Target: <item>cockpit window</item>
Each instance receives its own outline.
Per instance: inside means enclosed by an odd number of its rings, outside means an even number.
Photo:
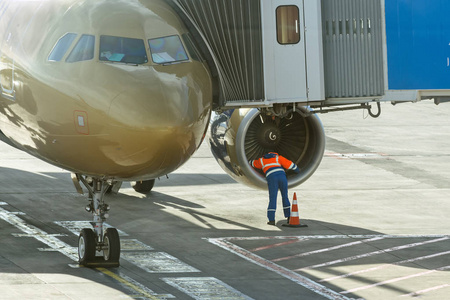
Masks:
[[[66,60],[66,62],[76,62],[90,60],[94,58],[95,37],[93,35],[89,35],[83,34],[71,52]]]
[[[100,61],[118,62],[134,64],[143,64],[148,62],[148,59],[145,47],[144,41],[140,39],[110,36],[100,36]]]
[[[56,62],[61,61],[65,54],[72,44],[74,40],[77,36],[77,34],[73,33],[67,33],[59,39],[54,47],[51,52],[48,58],[49,61],[54,61]]]
[[[174,36],[170,36],[153,39],[150,39],[149,42],[150,49],[153,61],[158,64],[162,64],[178,62],[185,61],[189,59],[181,41],[179,36],[175,35]]]

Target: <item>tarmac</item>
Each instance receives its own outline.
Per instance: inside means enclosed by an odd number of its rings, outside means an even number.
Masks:
[[[197,153],[183,166],[167,178],[161,178],[148,196],[137,194],[127,182],[117,195],[108,195],[106,201],[111,207],[108,225],[117,228],[121,236],[122,254],[119,268],[84,268],[77,264],[77,242],[79,230],[88,226],[92,218],[84,209],[88,202],[86,197],[76,193],[68,172],[50,165],[4,144],[0,146],[0,299],[292,299],[447,299],[450,292],[450,121],[450,104],[435,105],[430,101],[395,105],[382,104],[382,115],[376,120],[361,110],[320,114],[327,137],[326,152],[319,170],[305,183],[289,191],[297,195],[301,223],[308,224],[307,228],[292,228],[281,226],[285,223],[279,198],[276,226],[267,225],[266,212],[268,201],[268,191],[251,189],[236,182],[225,174],[215,161],[205,141]]]

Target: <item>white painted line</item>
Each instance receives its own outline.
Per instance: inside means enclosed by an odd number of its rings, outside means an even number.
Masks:
[[[200,272],[200,271],[184,263],[178,259],[166,253],[162,252],[123,252],[121,257],[150,273],[181,273]]]
[[[217,238],[208,239],[209,242],[218,246],[243,258],[262,267],[275,272],[280,275],[312,291],[328,299],[337,299],[348,300],[351,299],[334,291],[310,279],[292,271],[288,269],[278,265],[244,249],[233,244],[226,239]]]
[[[215,278],[211,277],[181,277],[177,278],[160,278],[165,282],[170,285],[185,293],[191,297],[197,300],[222,299],[245,300],[251,300],[253,299],[241,293],[230,286],[219,280]]]
[[[27,237],[34,238],[35,236],[36,235],[26,234],[21,234],[13,233],[11,234],[15,237]],[[68,235],[64,234],[45,234],[45,236],[60,237],[65,237]]]
[[[66,248],[68,249],[62,249],[46,248],[38,248],[38,251],[45,252],[60,252],[61,250],[63,251],[67,251],[71,253],[78,253],[78,248],[76,247],[70,247],[70,246]]]
[[[447,240],[450,238],[448,237],[444,237],[437,239],[431,240],[399,246],[387,249],[384,249],[364,254],[349,257],[328,262],[314,265],[294,270],[295,271],[303,271],[322,267],[326,267],[337,264],[350,261],[368,257],[380,254],[383,254],[395,251],[411,248],[427,244],[434,243],[442,241]]]
[[[442,285],[426,289],[422,290],[407,294],[401,295],[401,297],[417,297],[423,294],[434,291],[438,290],[443,288],[450,287],[450,284],[446,284]]]
[[[248,250],[251,252],[255,252],[264,250],[271,249],[278,247],[279,247],[296,243],[303,241],[305,240],[297,239],[295,240],[290,240],[286,242],[279,243],[266,246],[264,246]]]
[[[77,247],[72,247],[58,239],[59,234],[49,234],[33,226],[28,224],[23,220],[19,218],[17,213],[13,213],[0,208],[0,218],[14,226],[26,234],[14,234],[18,237],[32,237],[50,247],[51,248],[40,248],[39,251],[57,251],[68,257],[74,261],[78,261],[78,251]],[[126,259],[150,273],[162,272],[163,273],[171,273],[200,272],[200,271],[182,262],[176,258],[166,253],[160,252],[124,252],[121,257]],[[133,292],[138,292],[137,298],[162,299],[175,298],[171,295],[159,295],[127,276],[122,274],[118,275],[104,268],[96,268],[101,272],[113,278],[118,281],[128,289]],[[204,285],[207,287],[216,287],[221,286],[222,292],[227,294],[241,297],[232,299],[250,299],[239,292],[213,278]],[[78,235],[77,230],[81,228],[91,228],[90,222],[78,221],[53,222],[59,225]],[[125,244],[135,249],[143,250],[147,250],[152,248],[136,240],[126,240]],[[216,292],[216,290],[209,290],[210,294]],[[122,232],[122,235],[128,235]],[[208,299],[206,298],[197,298],[200,299]]]
[[[54,223],[66,229],[74,234],[78,236],[83,228],[93,228],[89,221],[55,221]],[[140,251],[155,250],[151,247],[135,239],[126,239],[120,238],[121,247],[121,251]],[[119,236],[129,236],[126,233],[117,229],[119,233]],[[104,224],[106,228],[111,228],[112,226],[106,223]]]
[[[23,220],[18,217],[15,213],[12,213],[0,208],[0,218],[9,223],[26,234],[27,236],[31,236],[53,249],[59,249],[57,251],[73,260],[78,261],[78,255],[77,251],[72,251],[73,247],[71,247],[65,243],[56,238],[55,236],[47,234],[47,233],[33,226],[28,224]]]
[[[21,215],[22,216],[26,214],[22,212],[11,212],[11,214],[17,215]]]
[[[309,240],[316,239],[368,239],[373,238],[396,239],[401,239],[424,238],[439,238],[446,237],[450,238],[450,235],[446,234],[432,235],[385,235],[380,234],[376,235],[318,235],[296,236],[274,236],[252,237],[230,237],[220,238],[229,241],[247,241],[258,240],[289,239],[311,239]],[[204,239],[209,240],[208,237]]]
[[[78,262],[78,251],[77,247],[72,247],[56,238],[54,235],[48,234],[44,231],[39,229],[34,226],[28,224],[17,216],[18,215],[0,208],[0,218],[12,225],[26,234],[26,236],[32,236],[37,240],[66,256],[72,260]],[[173,298],[173,295],[158,295],[151,290],[141,285],[134,280],[126,276],[119,273],[121,275],[109,275],[114,273],[107,270],[101,271],[103,270],[97,269],[101,272],[117,280],[128,290],[132,293],[139,293],[143,292],[145,297],[149,299],[160,299]],[[48,251],[48,249],[42,249],[40,250]]]
[[[348,277],[377,270],[383,269],[395,266],[395,265],[399,265],[417,261],[424,260],[436,257],[450,254],[450,251],[445,251],[447,252],[442,252],[425,256],[415,258],[401,261],[389,264],[385,264],[375,267],[350,273],[324,279],[319,282],[325,282],[334,280]]]
[[[334,291],[295,272],[280,266],[234,244],[232,242],[247,241],[270,240],[303,240],[326,239],[414,239],[418,238],[433,239],[418,243],[415,243],[378,251],[363,255],[364,257],[423,245],[442,241],[450,239],[450,235],[324,235],[320,236],[281,236],[259,237],[239,237],[217,238],[206,239],[212,243],[247,260],[276,273],[321,295],[329,299],[353,299]],[[417,261],[444,255],[450,254],[450,251],[446,251],[421,257],[405,260],[393,264],[399,264]],[[427,272],[416,275],[411,276],[413,277],[424,275],[449,268],[450,266]],[[348,260],[357,259],[357,257],[352,257]],[[394,281],[402,280],[407,278],[401,279],[394,279]],[[336,248],[331,246],[329,249]]]
[[[345,291],[342,291],[341,294],[346,294],[375,287],[400,281],[422,276],[434,273],[438,271],[444,271],[450,269],[450,266],[446,266],[440,268],[423,272],[411,275],[393,279],[365,286],[360,287]]]
[[[349,247],[361,244],[370,242],[385,239],[382,237],[375,237],[377,238],[373,238],[355,242],[345,244],[327,248],[317,250],[299,254],[294,255],[280,258],[271,260],[274,262],[282,261],[294,258],[302,257],[320,253],[331,251],[347,247]]]
[[[328,157],[340,159],[376,159],[387,158],[388,156],[387,154],[381,153],[339,153],[331,151],[325,151],[324,157]]]
[[[121,247],[121,251],[147,251],[154,250],[154,248],[143,243],[138,240],[134,239],[120,239]]]
[[[267,236],[263,237],[232,237],[222,238],[222,239],[230,241],[244,241],[263,240],[280,240],[278,239],[287,240],[300,240],[309,238],[310,237],[296,236]],[[204,239],[208,240],[210,239],[206,238]],[[348,236],[343,236],[346,237]]]
[[[54,223],[66,229],[71,232],[75,235],[78,236],[83,228],[92,228],[91,222],[89,221],[55,221]],[[126,233],[118,229],[119,236],[123,237],[124,236],[129,236]],[[112,226],[106,223],[104,223],[104,228],[112,228]]]

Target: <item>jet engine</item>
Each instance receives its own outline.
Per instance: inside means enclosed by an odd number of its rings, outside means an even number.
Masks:
[[[211,119],[209,141],[212,153],[219,164],[234,180],[255,188],[267,189],[267,184],[263,172],[255,169],[249,164],[249,160],[257,159],[267,152],[276,152],[297,164],[301,172],[297,174],[291,171],[287,171],[289,188],[296,186],[307,180],[317,169],[322,159],[325,147],[325,136],[323,127],[319,118],[303,107],[287,110],[283,113],[277,113],[272,109],[241,109],[229,110],[219,114],[214,114]]]

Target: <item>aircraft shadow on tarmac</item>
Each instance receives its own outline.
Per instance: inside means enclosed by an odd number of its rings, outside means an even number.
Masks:
[[[203,186],[206,185],[229,184],[238,184],[231,177],[226,174],[220,174],[190,173],[192,174],[186,173],[182,174],[177,173],[173,174],[169,174],[168,178],[161,178],[160,180],[156,180],[155,185],[156,189],[159,186],[194,186],[199,185]]]
[[[75,190],[70,179],[70,173],[66,172],[43,172],[37,173],[24,171],[17,169],[0,167],[0,194],[17,191],[18,192],[33,191],[37,192],[41,191],[58,190],[66,192],[74,192]]]
[[[112,214],[110,220],[116,228],[126,231],[132,239],[134,234],[143,239],[151,235],[150,239],[142,241],[150,244],[158,251],[166,251],[174,255],[182,255],[172,250],[165,236],[160,233],[170,232],[171,243],[180,236],[177,249],[193,249],[196,256],[204,251],[215,251],[229,259],[231,254],[203,240],[209,237],[277,237],[269,243],[279,243],[284,237],[341,235],[346,236],[359,235],[364,237],[359,239],[349,238],[345,241],[317,239],[297,247],[283,249],[294,256],[309,251],[320,251],[326,248],[338,247],[339,243],[362,242],[370,236],[382,236],[382,234],[364,229],[316,220],[301,219],[310,227],[299,229],[282,227],[282,222],[277,222],[277,231],[271,231],[269,225],[261,224],[248,224],[247,220],[240,222],[235,221],[203,211],[205,207],[200,200],[194,202],[153,191],[145,197],[140,197],[125,186],[125,190],[116,195],[107,195],[106,202],[112,206]],[[68,220],[73,221],[90,220],[90,216],[83,209],[85,199],[75,193],[65,190],[73,187],[68,173],[34,173],[0,167],[0,202],[7,202],[0,208],[13,212],[18,211],[26,215],[20,217],[28,222],[32,220],[33,225],[54,234],[68,234],[65,230],[54,225],[55,221]],[[0,220],[0,239],[6,242],[10,241],[19,251],[3,247],[0,253],[0,274],[11,273],[34,273],[53,274],[57,272],[62,274],[76,276],[122,291],[124,287],[111,280],[105,284],[104,276],[98,276],[85,269],[74,269],[67,266],[73,262],[55,252],[40,253],[33,262],[34,267],[16,267],[22,265],[17,261],[33,259],[33,253],[37,252],[36,247],[26,249],[30,243],[29,238],[23,239],[11,236],[20,230]],[[221,274],[233,274],[234,263],[242,264],[242,261],[234,259],[222,267],[228,270],[207,270],[207,261],[194,267],[225,282],[229,277]],[[291,270],[318,282],[322,279],[302,273],[303,267],[320,263],[321,258],[309,256],[295,260],[300,263]],[[395,253],[399,261],[422,255],[431,255],[439,250],[433,250],[433,243],[412,254],[407,248]],[[368,246],[375,252],[402,246],[397,239],[391,238],[378,245],[372,243]],[[388,260],[378,262],[374,259],[347,261],[346,266],[356,266],[393,263],[391,254]],[[390,290],[400,294],[408,294],[414,291],[391,284],[384,284],[381,288]],[[374,285],[380,283],[368,277],[356,275],[352,278],[361,284]],[[205,226],[200,227],[182,218],[177,218],[175,211],[185,213]],[[338,256],[327,259],[337,259],[357,255],[347,248],[343,247]],[[321,269],[330,276],[339,276],[343,273],[332,266]],[[216,222],[228,224],[243,230],[220,229],[211,224]],[[431,266],[419,262],[407,266],[420,270],[429,271]],[[430,240],[430,238],[417,236],[403,243],[412,244]],[[77,244],[77,237],[69,234],[64,240],[73,247]],[[248,290],[240,291],[252,298],[257,294],[250,284]],[[322,284],[335,291],[340,291],[340,287],[327,282]],[[177,290],[166,287],[174,295],[181,298],[186,297]],[[179,182],[193,174],[180,174],[175,176]],[[127,264],[125,261],[120,269],[121,273],[126,272]],[[268,260],[273,253],[266,257],[264,253],[255,253]],[[187,251],[182,257],[193,261]],[[15,194],[27,194],[26,199]],[[245,249],[253,246],[238,245]],[[49,260],[48,256],[54,256],[58,258]],[[355,293],[346,295],[358,297]],[[280,266],[287,267],[281,261]],[[223,179],[218,174],[215,178]],[[292,294],[299,294],[297,289]],[[113,269],[116,274],[120,271]],[[161,273],[157,277],[164,277]],[[147,282],[140,282],[145,286]]]

